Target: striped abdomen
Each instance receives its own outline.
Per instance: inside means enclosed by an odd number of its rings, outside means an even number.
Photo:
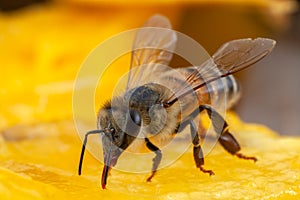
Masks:
[[[223,102],[225,102],[226,108],[226,109],[230,109],[237,101],[239,98],[241,93],[239,84],[235,78],[231,75],[228,76],[215,81],[214,81],[207,85],[207,89],[210,95],[211,103],[211,104],[220,105],[224,105]]]

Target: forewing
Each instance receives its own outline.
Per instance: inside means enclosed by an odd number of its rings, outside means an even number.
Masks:
[[[272,51],[276,43],[274,40],[266,38],[258,38],[254,39],[247,38],[249,39],[244,39],[234,40],[230,42],[224,44],[212,57],[214,62],[222,74],[230,73],[231,74],[250,66],[260,60]]]
[[[171,29],[171,25],[168,19],[160,15],[154,15],[143,25],[142,29],[138,30],[133,46],[133,50],[132,54],[131,63],[127,86],[127,90],[145,82],[145,80],[151,80],[150,76],[154,76],[154,74],[162,73],[166,68],[162,68],[163,65],[168,65],[172,57],[172,52],[174,51],[177,39],[176,33]]]
[[[272,51],[276,43],[274,40],[265,38],[257,38],[255,39],[244,39],[234,40],[227,43],[220,47],[216,53],[208,60],[201,65],[195,68],[197,69],[189,75],[186,80],[187,84],[177,90],[166,102],[166,106],[171,105],[175,102],[180,98],[192,92],[196,92],[200,88],[211,82],[239,71],[243,69],[252,65],[260,60]]]

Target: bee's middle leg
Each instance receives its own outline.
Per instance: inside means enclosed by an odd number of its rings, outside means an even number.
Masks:
[[[152,151],[156,154],[154,158],[153,159],[152,171],[151,175],[147,178],[147,182],[150,182],[152,178],[153,178],[156,173],[158,167],[160,163],[162,158],[162,154],[160,149],[152,143],[150,141],[148,138],[145,138],[146,145],[148,149]]]
[[[203,167],[204,165],[204,157],[202,149],[200,143],[199,134],[198,136],[197,128],[194,122],[195,121],[190,121],[190,129],[192,138],[192,142],[194,146],[193,149],[193,154],[196,166],[198,168],[203,172],[205,173],[209,173],[209,175],[214,175],[214,172],[211,170],[207,170]]]

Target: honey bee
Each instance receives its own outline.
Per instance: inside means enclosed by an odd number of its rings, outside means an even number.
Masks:
[[[200,134],[194,120],[202,111],[206,111],[218,136],[218,142],[231,154],[243,159],[257,161],[255,157],[240,154],[240,145],[229,131],[228,124],[219,112],[212,106],[212,102],[225,101],[228,108],[237,101],[240,93],[238,84],[232,74],[241,70],[255,63],[267,55],[274,47],[276,42],[271,39],[263,38],[234,40],[224,44],[212,57],[199,66],[187,67],[170,70],[166,67],[172,58],[177,40],[176,32],[171,30],[171,26],[168,19],[160,15],[154,15],[143,25],[144,29],[138,31],[134,41],[129,75],[126,90],[123,95],[115,96],[103,106],[99,110],[97,121],[97,129],[87,132],[84,139],[79,164],[78,174],[81,174],[82,163],[88,136],[92,134],[101,134],[104,162],[101,184],[104,190],[106,187],[108,174],[111,168],[115,166],[120,155],[136,140],[142,140],[147,148],[155,153],[152,165],[152,172],[146,181],[151,181],[157,170],[162,158],[162,152],[156,143],[159,140],[152,140],[153,136],[160,138],[167,137],[171,138],[189,125],[192,138],[194,160],[197,168],[206,173],[213,175],[213,171],[204,168],[204,158],[200,143]],[[169,30],[163,34],[159,34],[152,29],[146,27],[154,27]],[[145,44],[152,48],[144,48]],[[178,77],[178,72],[183,78]]]

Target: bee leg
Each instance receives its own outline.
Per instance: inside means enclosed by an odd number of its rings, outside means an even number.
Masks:
[[[147,178],[147,182],[150,182],[152,178],[153,178],[156,173],[158,167],[160,163],[162,158],[162,154],[160,149],[150,142],[148,138],[145,138],[146,145],[148,149],[152,151],[156,154],[154,158],[153,159],[152,171],[151,175]]]
[[[221,115],[211,107],[207,105],[203,105],[199,106],[200,111],[206,110],[212,122],[213,126],[215,130],[219,135],[220,132],[220,135],[218,139],[219,143],[223,146],[223,148],[231,154],[236,156],[242,159],[257,161],[257,158],[249,156],[246,156],[238,152],[241,150],[241,149],[239,144],[232,134],[229,131],[229,127],[227,123]]]
[[[204,166],[204,159],[203,152],[201,147],[199,138],[196,125],[195,125],[194,121],[190,121],[190,127],[191,135],[193,140],[192,142],[194,146],[193,149],[193,154],[196,165],[196,167],[200,169],[201,171],[205,173],[209,173],[210,176],[215,174],[214,173],[212,170],[208,170],[204,169],[203,164]]]

